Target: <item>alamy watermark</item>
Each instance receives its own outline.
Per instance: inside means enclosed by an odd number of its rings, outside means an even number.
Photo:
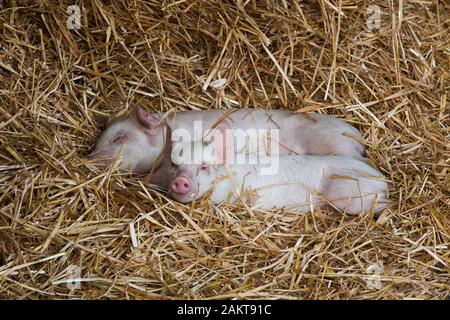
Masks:
[[[70,30],[79,29],[81,29],[81,15],[82,9],[80,6],[76,5],[71,5],[67,7],[66,12],[69,16],[66,21],[67,28]]]
[[[376,30],[378,31],[381,27],[381,8],[377,5],[369,5],[367,9],[367,14],[369,15],[367,20],[366,23],[367,28],[372,31]]]
[[[81,269],[79,266],[75,265],[69,265],[66,271],[66,275],[67,277],[65,280],[67,288],[71,289],[80,289],[81,285]]]
[[[366,272],[367,276],[365,277],[366,283],[368,288],[374,290],[378,290],[382,288],[381,278],[381,274],[384,272],[384,268],[383,261],[379,261],[379,262],[371,264],[366,268]]]
[[[222,128],[209,129],[204,133],[201,121],[194,121],[194,127],[193,132],[186,129],[181,128],[173,130],[171,138],[173,145],[171,156],[173,163],[178,164],[206,164],[210,165],[233,164],[257,164],[261,175],[274,175],[278,173],[279,165],[279,129],[258,129],[250,128],[245,130],[241,129]]]

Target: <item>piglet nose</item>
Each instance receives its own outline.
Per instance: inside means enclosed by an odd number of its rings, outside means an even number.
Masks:
[[[191,185],[190,181],[187,178],[180,176],[174,179],[171,184],[171,190],[176,193],[179,194],[187,194],[191,189]]]
[[[101,152],[95,152],[95,151],[86,156],[88,160],[92,165],[100,169],[106,168],[108,166],[109,160],[106,156],[106,154]]]

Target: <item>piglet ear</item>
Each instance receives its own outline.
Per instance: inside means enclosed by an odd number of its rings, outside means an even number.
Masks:
[[[146,130],[145,131],[152,136],[160,133],[163,126],[163,121],[160,119],[154,114],[140,107],[136,107],[131,111],[131,116],[134,116],[140,124],[144,126]]]
[[[153,129],[159,124],[160,120],[153,114],[140,107],[136,107],[133,111],[135,114],[139,122],[143,125],[149,129]]]

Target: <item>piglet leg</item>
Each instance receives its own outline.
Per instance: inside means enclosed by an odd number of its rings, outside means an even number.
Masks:
[[[379,174],[373,174],[372,170],[376,172],[373,168],[365,165],[366,172],[360,168],[335,168],[325,177],[323,185],[322,194],[327,203],[340,211],[352,214],[360,214],[369,213],[372,209],[375,213],[384,209],[388,205],[387,196],[388,185]]]

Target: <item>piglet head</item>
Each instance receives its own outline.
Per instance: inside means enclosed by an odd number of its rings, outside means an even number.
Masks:
[[[209,143],[201,142],[192,142],[176,145],[172,151],[172,164],[169,170],[169,183],[170,193],[173,198],[183,203],[188,203],[203,196],[206,192],[212,188],[217,179],[219,166],[214,155],[221,158],[221,153],[214,150],[214,146]]]
[[[110,122],[97,143],[94,151],[88,157],[94,165],[104,168],[111,164],[116,158],[119,163],[119,167],[122,172],[129,172],[141,174],[149,172],[152,168],[154,162],[162,151],[165,144],[165,127],[158,115],[150,113],[142,108],[137,107],[128,114]]]
[[[187,203],[192,201],[201,197],[212,187],[216,177],[212,174],[211,165],[203,163],[202,164],[180,165],[172,164],[172,166],[169,170],[169,181],[170,194],[174,199],[183,203]]]

